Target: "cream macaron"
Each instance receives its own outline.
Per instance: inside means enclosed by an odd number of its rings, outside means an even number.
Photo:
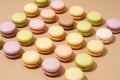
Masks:
[[[103,42],[104,43],[109,43],[113,40],[113,36],[112,31],[106,28],[101,28],[97,30],[96,33],[96,39],[97,39]]]
[[[74,49],[78,49],[82,47],[84,42],[83,36],[81,34],[73,32],[73,33],[68,34],[66,38],[66,42],[70,47]]]
[[[54,45],[51,39],[44,37],[37,39],[35,43],[35,46],[38,52],[43,54],[47,54],[53,51],[54,47]]]
[[[26,51],[22,56],[22,62],[25,67],[31,68],[35,68],[39,66],[41,62],[42,59],[41,58],[39,54],[40,53],[38,53],[35,51]]]
[[[59,41],[64,39],[65,35],[64,28],[61,26],[55,25],[57,26],[51,26],[48,31],[48,34],[49,38],[55,41]]]
[[[24,7],[24,12],[26,15],[26,16],[30,17],[34,17],[38,15],[40,11],[39,12],[38,6],[33,3],[27,3]]]
[[[88,42],[86,48],[87,49],[87,53],[91,55],[92,56],[101,56],[104,52],[104,48],[105,48],[103,43],[99,40],[91,40],[89,41]]]

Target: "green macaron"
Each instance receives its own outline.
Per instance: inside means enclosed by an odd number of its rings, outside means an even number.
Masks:
[[[93,64],[93,60],[91,56],[89,54],[85,53],[81,53],[77,55],[75,59],[75,63],[78,65],[81,70],[86,71],[91,69]]]
[[[26,15],[24,13],[20,12],[15,12],[17,13],[14,13],[11,17],[12,22],[16,24],[17,27],[24,27],[26,25],[27,19]]]
[[[49,1],[47,0],[34,0],[35,4],[39,7],[44,7],[48,5]]]
[[[79,33],[84,36],[90,36],[92,32],[92,27],[91,23],[90,23],[87,21],[82,21],[78,22],[76,27],[78,32]]]
[[[102,24],[102,17],[101,13],[100,13],[96,11],[92,11],[90,12],[89,12],[87,16],[87,20],[94,26],[97,26]]]
[[[33,36],[32,32],[28,30],[22,30],[18,32],[16,37],[18,41],[21,45],[25,45],[26,46],[32,44],[34,36],[33,38]]]

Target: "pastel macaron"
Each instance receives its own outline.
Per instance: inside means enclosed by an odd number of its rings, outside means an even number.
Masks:
[[[46,75],[48,76],[55,77],[53,76],[58,76],[59,75],[61,71],[60,72],[61,68],[61,65],[59,61],[60,60],[58,60],[55,58],[45,58],[47,59],[43,60],[42,65],[43,70]]]
[[[6,21],[0,24],[0,32],[3,37],[8,37],[6,38],[14,37],[16,34],[16,27],[14,23],[10,21]]]
[[[104,54],[104,50],[105,48],[103,43],[99,40],[91,40],[89,41],[88,42],[86,48],[87,49],[87,53],[91,55],[92,56],[100,56]]]
[[[46,27],[44,21],[43,21],[40,19],[32,19],[31,21],[30,19],[29,25],[30,26],[28,26],[31,32],[37,34],[43,33],[46,29]]]
[[[61,0],[53,0],[52,2],[51,0],[50,7],[57,13],[63,13],[65,10],[65,5],[63,1]]]
[[[48,31],[48,34],[49,38],[55,41],[59,41],[64,39],[65,35],[65,32],[63,27],[56,25],[55,26],[51,26]]]
[[[27,17],[34,17],[40,14],[38,13],[40,12],[38,8],[38,6],[33,3],[27,3],[26,5],[25,3],[24,9],[24,13],[25,13]]]
[[[51,23],[56,21],[56,15],[54,10],[50,9],[45,9],[41,11],[40,14],[41,17],[43,21],[47,23]]]
[[[35,68],[39,66],[42,61],[41,57],[40,57],[39,53],[38,53],[35,51],[25,51],[27,52],[23,53],[22,58],[22,62],[25,67],[31,68]]]
[[[74,67],[70,67],[72,68],[68,68],[65,72],[64,76],[65,80],[84,80],[84,76],[83,71],[78,68]]]
[[[65,14],[64,15],[60,15],[59,18],[59,23],[65,30],[69,30],[74,28],[74,19],[69,16],[70,15]]]
[[[34,37],[31,31],[27,30],[22,30],[18,32],[16,36],[17,39],[20,44],[24,46],[31,45],[33,43]]]
[[[87,20],[94,26],[98,26],[102,24],[102,14],[100,12],[96,11],[92,11],[88,13],[87,16]]]
[[[51,39],[44,37],[40,37],[42,38],[37,39],[35,43],[35,46],[38,52],[42,54],[48,54],[52,52],[54,48],[54,44]]]
[[[90,70],[92,67],[93,63],[93,59],[89,54],[85,53],[81,53],[77,55],[75,59],[75,62],[80,69],[84,71]]]
[[[34,0],[35,4],[39,7],[46,7],[48,5],[49,1],[50,0]]]
[[[73,57],[73,53],[72,48],[66,45],[58,45],[55,50],[54,52],[56,56],[60,61],[65,62],[70,61]]]
[[[6,57],[12,59],[19,58],[20,57],[22,53],[21,52],[21,47],[19,43],[15,41],[8,41],[10,42],[6,42],[3,47],[3,52],[4,52]]]
[[[106,28],[101,28],[97,30],[96,33],[96,39],[97,39],[103,42],[104,43],[108,43],[112,42],[113,38],[113,36],[112,31]]]
[[[84,9],[80,6],[73,6],[71,7],[70,7],[68,12],[69,14],[70,15],[71,15],[73,19],[78,20],[83,19],[85,17],[85,13]]]
[[[79,33],[84,36],[90,36],[92,33],[92,27],[91,23],[90,23],[87,21],[82,21],[78,22],[76,27],[78,32]]]
[[[115,18],[112,18],[106,21],[108,22],[106,23],[108,30],[109,28],[112,32],[113,33],[120,33],[120,20]]]
[[[13,13],[11,16],[11,19],[14,24],[15,22],[16,27],[24,27],[27,23],[27,19],[26,15],[22,12],[15,12],[17,13]]]
[[[66,43],[73,49],[77,49],[82,48],[83,44],[84,44],[84,40],[82,35],[78,33],[72,32],[74,33],[69,33],[66,37]]]

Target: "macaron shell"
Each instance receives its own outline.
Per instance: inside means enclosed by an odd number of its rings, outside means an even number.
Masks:
[[[96,37],[97,39],[102,41],[104,43],[110,43],[111,42],[113,38],[113,34],[112,33],[109,29],[105,28],[100,28],[102,29],[98,29],[96,32]]]
[[[49,1],[47,0],[34,0],[34,1],[38,7],[46,7],[48,5]]]
[[[72,6],[69,10],[70,15],[78,17],[76,16],[80,16],[84,14],[84,9],[82,7],[78,6]]]
[[[52,41],[48,38],[43,37],[43,38],[36,39],[38,40],[35,42],[35,45],[38,51],[46,53],[47,52],[51,52],[53,48],[54,45]]]
[[[83,73],[80,69],[73,67],[71,68],[70,68],[65,71],[65,75],[63,76],[65,76],[65,80],[84,80],[84,74]]]
[[[27,13],[35,13],[38,9],[38,8],[35,4],[31,3],[27,3],[24,7],[24,11]]]
[[[87,17],[88,21],[94,22],[98,22],[102,20],[102,16],[99,12],[95,11],[92,11],[88,13]]]
[[[18,13],[14,13],[11,17],[11,20],[15,23],[25,23],[26,21],[26,15],[25,14],[21,12],[16,12]]]
[[[72,29],[73,27],[74,21],[71,17],[66,14],[62,15],[59,17],[59,24],[65,29]]]
[[[76,64],[83,70],[89,70],[91,67],[93,63],[93,60],[91,56],[85,53],[80,53],[82,54],[77,55],[75,59]]]
[[[45,28],[45,24],[42,20],[38,19],[34,19],[29,22],[29,27],[34,30],[39,30],[37,31],[42,30]]]
[[[73,54],[72,50],[69,46],[65,45],[60,45],[56,47],[55,52],[56,56],[61,60],[67,61],[71,59],[72,59]]]
[[[5,21],[7,22],[3,22],[0,26],[0,32],[7,34],[12,33],[16,30],[16,28],[15,24],[9,21]]]
[[[65,33],[63,27],[59,26],[51,26],[48,31],[48,33],[51,39],[53,39],[53,41],[55,37],[55,41],[56,40],[62,40],[64,37]],[[54,38],[52,38],[52,37],[53,37]],[[58,38],[59,39],[57,39],[57,38]]]
[[[95,56],[98,55],[98,56],[103,54],[104,50],[104,45],[101,41],[97,40],[91,40],[87,43],[87,47],[86,45],[88,53],[92,54],[93,53],[92,57],[94,54]]]
[[[39,53],[38,53],[35,51],[26,51],[22,56],[22,62],[23,62],[25,66],[33,68],[31,67],[35,67],[39,65],[41,61],[41,59]]]
[[[65,10],[65,4],[60,0],[53,0],[50,5],[51,8],[57,13],[63,13]]]
[[[33,41],[33,36],[32,32],[31,32],[28,30],[22,30],[18,32],[16,37],[19,42],[23,45],[28,45],[32,43]]]
[[[66,43],[67,41],[68,45],[71,45],[75,47],[77,46],[78,48],[78,45],[80,49],[81,48],[83,43],[83,36],[77,33],[72,33],[68,34],[66,38]]]

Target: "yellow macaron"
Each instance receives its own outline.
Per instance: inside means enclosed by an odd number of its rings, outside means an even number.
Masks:
[[[104,44],[99,40],[91,40],[89,41],[88,42],[86,48],[87,48],[87,52],[92,56],[99,56],[103,54],[104,52]]]
[[[84,9],[80,6],[72,6],[71,8],[70,6],[68,13],[69,11],[69,13],[72,17],[73,19],[78,20],[83,19],[85,15]]]
[[[73,32],[73,33],[68,34],[66,38],[66,41],[69,46],[74,49],[78,49],[82,47],[84,42],[83,36],[81,34]]]
[[[48,34],[49,38],[55,41],[59,41],[63,39],[64,39],[65,35],[64,28],[61,26],[56,26],[58,25],[54,26],[51,26],[48,31]]]
[[[35,68],[39,66],[41,62],[41,58],[39,54],[40,53],[38,53],[35,51],[26,51],[22,56],[22,61],[23,65],[29,68]]]
[[[47,54],[51,52],[52,52],[52,51],[54,47],[54,45],[51,39],[44,37],[37,39],[35,43],[35,46],[38,52],[43,54]]]

